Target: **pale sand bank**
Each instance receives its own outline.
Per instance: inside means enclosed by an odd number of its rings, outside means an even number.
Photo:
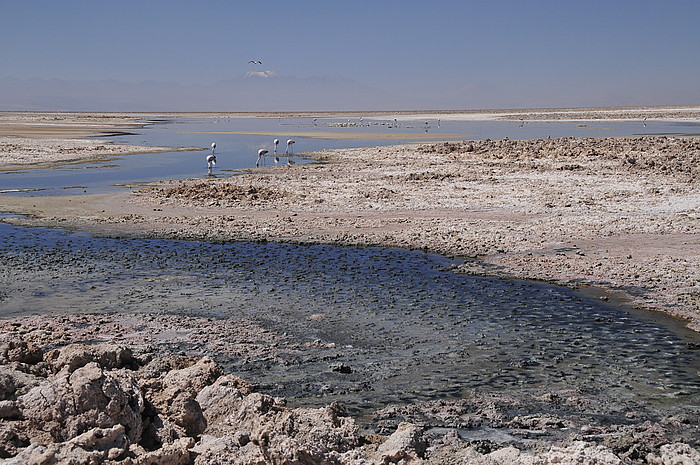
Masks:
[[[79,163],[108,156],[162,152],[193,149],[118,144],[94,138],[129,132],[147,125],[146,116],[112,114],[0,112],[0,171],[33,168],[44,168],[61,164]]]
[[[91,137],[109,135],[127,132],[144,126],[143,118],[138,115],[129,115],[110,113],[73,113],[51,112],[0,112],[0,136],[43,138],[59,138],[63,139]]]
[[[194,149],[187,149],[151,146],[142,146],[122,144],[114,144],[108,141],[91,139],[42,138],[26,137],[0,137],[0,171],[10,171],[19,169],[38,168],[44,168],[60,164],[69,164],[95,160],[108,156],[125,155],[141,153],[152,153]]]

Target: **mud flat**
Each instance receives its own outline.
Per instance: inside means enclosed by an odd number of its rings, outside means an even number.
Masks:
[[[472,258],[459,267],[463,273],[540,279],[572,286],[597,286],[602,298],[623,300],[636,306],[682,317],[692,329],[700,330],[700,193],[698,189],[700,141],[692,138],[647,137],[643,138],[471,141],[312,153],[322,163],[246,171],[232,177],[172,182],[117,195],[51,198],[0,196],[0,209],[30,216],[8,220],[19,224],[55,226],[110,235],[226,241],[241,240],[403,247]],[[284,401],[252,392],[246,382],[226,377],[211,360],[172,357],[173,346],[152,340],[156,332],[169,342],[196,329],[202,344],[216,344],[214,334],[225,340],[238,333],[241,355],[264,362],[281,342],[275,335],[191,317],[174,319],[158,312],[134,322],[101,314],[4,320],[4,333],[12,337],[3,344],[6,393],[1,404],[4,450],[8,457],[47,457],[43,464],[91,454],[114,463],[135,463],[146,456],[161,463],[247,463],[297,461],[304,463],[482,463],[649,463],[700,462],[697,446],[698,408],[690,405],[686,414],[659,417],[641,412],[637,404],[616,404],[613,422],[608,401],[581,391],[523,392],[522,398],[477,394],[461,401],[435,401],[376,412],[380,435],[362,435],[338,405],[315,411],[286,408]],[[83,406],[66,418],[60,410],[32,408],[32,400],[66,397],[77,380],[86,380],[94,393],[119,391],[122,408],[109,407],[110,417],[95,414],[108,406],[65,402]],[[136,355],[112,347],[87,349],[65,344],[98,341],[130,344]],[[596,413],[606,411],[606,422],[596,421]],[[222,404],[226,396],[237,400]]]

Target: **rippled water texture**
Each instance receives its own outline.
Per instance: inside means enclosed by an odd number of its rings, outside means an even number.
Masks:
[[[253,365],[237,359],[218,359],[226,368],[262,385],[266,391],[310,402],[326,403],[338,399],[358,410],[395,402],[462,396],[474,389],[505,391],[527,388],[578,388],[675,407],[698,404],[700,356],[698,335],[659,315],[615,307],[567,289],[523,281],[470,277],[447,271],[453,263],[443,257],[405,250],[240,243],[214,244],[178,241],[93,238],[83,234],[0,225],[0,268],[4,291],[0,293],[0,317],[16,316],[30,312],[88,311],[123,312],[153,311],[218,318],[249,318],[301,342],[318,340],[335,344],[335,349],[313,349],[287,354],[285,362]],[[341,373],[328,367],[343,363],[350,373]]]
[[[469,277],[447,271],[452,262],[439,256],[400,250],[239,243],[216,244],[175,241],[94,238],[87,235],[40,229],[22,229],[0,224],[0,318],[50,312],[159,312],[227,319],[250,318],[294,341],[330,343],[286,351],[282,362],[256,363],[209,353],[229,370],[259,384],[263,391],[286,396],[306,404],[340,400],[359,413],[389,403],[466,396],[475,390],[509,392],[536,389],[576,388],[617,398],[644,401],[670,410],[700,405],[700,338],[677,322],[659,315],[615,307],[566,289],[529,282]],[[206,176],[205,151],[125,156],[53,170],[32,170],[0,174],[0,189],[46,189],[36,194],[109,192],[124,183]],[[254,167],[258,147],[271,149],[272,136],[196,133],[210,131],[270,131],[282,140],[293,131],[341,131],[330,125],[318,127],[307,120],[249,119],[212,121],[177,120],[172,124],[158,124],[116,141],[135,144],[208,147],[214,139],[218,144],[217,176],[233,175],[228,170]],[[575,123],[533,123],[520,128],[517,122],[442,122],[439,132],[464,139],[627,136],[641,133],[640,122],[602,122],[581,128]],[[316,139],[297,137],[296,152],[408,142],[415,131],[438,131],[433,120],[430,128],[404,121],[400,128],[365,126],[348,130],[368,132],[367,139]],[[697,126],[671,122],[649,124],[648,134],[697,131]],[[397,140],[373,138],[371,131],[397,130]]]

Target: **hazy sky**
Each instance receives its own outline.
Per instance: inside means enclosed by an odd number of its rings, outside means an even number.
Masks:
[[[64,1],[0,0],[3,21],[0,30],[0,78],[57,78],[67,80],[93,80],[114,79],[125,82],[157,81],[207,85],[254,71],[271,71],[282,77],[343,76],[361,84],[403,97],[440,102],[460,94],[467,100],[478,93],[499,96],[517,106],[548,106],[683,103],[643,100],[667,95],[691,105],[700,103],[700,0],[670,0],[444,1],[320,0],[184,1],[174,0]],[[251,66],[248,60],[261,60],[263,65]]]

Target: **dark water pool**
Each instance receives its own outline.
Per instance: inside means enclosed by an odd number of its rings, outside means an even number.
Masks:
[[[700,336],[670,318],[611,305],[568,289],[531,282],[463,276],[448,270],[456,262],[436,255],[395,249],[287,245],[271,243],[206,243],[179,241],[96,238],[85,234],[32,228],[19,228],[0,223],[0,318],[47,312],[139,312],[152,311],[226,319],[247,318],[298,341],[319,341],[335,344],[334,350],[310,348],[287,354],[284,363],[253,364],[208,353],[231,371],[259,384],[264,391],[322,405],[338,399],[358,411],[391,403],[463,396],[474,390],[515,391],[528,388],[583,388],[615,397],[637,400],[672,409],[697,408],[700,400]]]

